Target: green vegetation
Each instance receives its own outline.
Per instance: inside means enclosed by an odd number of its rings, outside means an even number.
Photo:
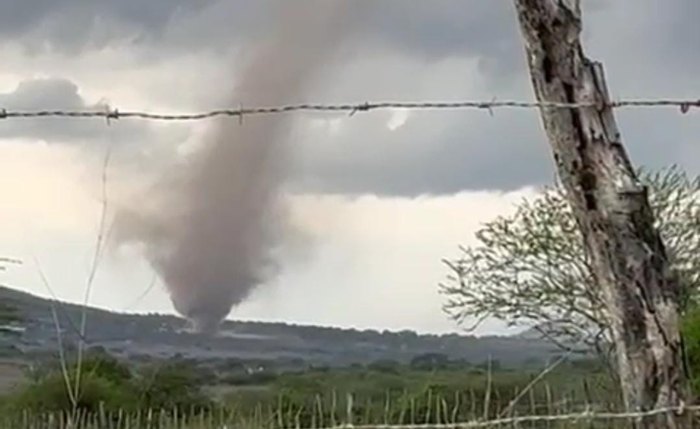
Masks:
[[[611,337],[600,291],[592,274],[580,232],[561,186],[553,186],[531,200],[522,201],[513,215],[500,217],[484,225],[476,234],[478,244],[464,249],[459,257],[446,262],[450,272],[441,290],[447,299],[444,310],[458,322],[476,320],[499,319],[513,326],[534,326],[540,335],[567,348],[573,344],[595,346],[602,352]],[[690,307],[700,296],[700,230],[700,177],[691,177],[675,166],[656,172],[641,171],[640,180],[648,186],[650,202],[673,269],[682,286],[684,310]]]
[[[141,409],[166,409],[181,408],[189,410],[209,407],[211,402],[202,391],[202,384],[196,368],[184,362],[176,361],[143,367],[138,372],[134,372],[125,364],[106,354],[94,352],[83,361],[77,398],[73,400],[70,393],[74,388],[77,375],[74,364],[68,365],[69,370],[64,373],[58,364],[54,362],[29,374],[30,382],[10,394],[0,402],[0,409],[5,413],[20,413],[26,411],[37,413],[81,410],[88,413],[100,410],[113,411],[135,411]]]
[[[297,412],[304,410],[300,418],[310,424],[315,410],[316,418],[323,418],[326,423],[343,420],[345,416],[344,412],[352,401],[355,424],[383,422],[402,423],[422,423],[472,420],[484,415],[485,409],[490,418],[496,418],[517,394],[530,383],[537,373],[533,371],[500,371],[489,373],[481,368],[418,370],[407,367],[398,367],[390,370],[376,370],[359,368],[330,371],[312,371],[281,376],[267,389],[267,397],[260,391],[255,399],[271,408],[277,400],[287,409]],[[594,401],[594,397],[606,397],[614,400],[615,395],[603,373],[594,373],[574,365],[566,365],[546,379],[544,383],[536,387],[515,409],[520,414],[548,412],[548,394],[557,396],[557,401],[566,398],[569,406],[576,404],[581,407]],[[243,393],[230,395],[226,398],[229,403],[238,403],[247,396]]]
[[[8,418],[19,418],[27,411],[34,415],[50,413],[100,415],[104,418],[118,418],[119,413],[144,416],[154,412],[173,418],[185,419],[203,415],[225,417],[240,422],[266,422],[265,427],[321,427],[351,421],[355,424],[370,423],[417,423],[463,421],[485,417],[495,418],[505,411],[512,400],[539,374],[539,370],[498,369],[497,362],[469,365],[451,361],[438,354],[418,357],[409,365],[388,361],[380,361],[370,365],[333,369],[319,368],[291,373],[267,373],[265,377],[252,370],[246,377],[239,374],[236,385],[223,373],[217,373],[194,362],[179,359],[147,364],[133,370],[106,354],[92,352],[85,361],[77,411],[68,395],[64,378],[55,364],[46,368],[43,373],[34,373],[32,381],[1,400],[0,412]],[[588,361],[575,361],[563,364],[532,388],[513,408],[511,414],[548,414],[584,410],[588,404],[606,402],[612,410],[618,402],[616,391],[599,365]]]
[[[89,350],[81,368],[78,398],[71,397],[77,376],[75,362],[68,362],[65,373],[55,358],[28,371],[26,383],[0,399],[0,428],[27,426],[28,419],[53,428],[47,422],[72,419],[85,421],[77,427],[141,427],[156,428],[201,427],[319,428],[344,424],[416,424],[461,422],[521,415],[551,415],[593,411],[614,411],[622,409],[618,388],[605,355],[575,354],[543,375],[543,359],[556,360],[557,355],[520,352],[528,359],[515,360],[507,348],[500,349],[504,359],[475,363],[487,355],[476,340],[461,349],[461,337],[424,338],[410,332],[396,334],[347,331],[343,341],[394,347],[398,350],[420,343],[415,349],[440,351],[420,354],[372,354],[361,364],[349,364],[356,359],[340,347],[329,347],[338,358],[338,368],[320,367],[292,356],[304,356],[300,349],[283,349],[281,354],[264,359],[186,359],[180,356],[158,361],[146,354],[121,360],[98,348]],[[479,246],[465,250],[461,259],[447,262],[454,275],[442,289],[448,298],[447,310],[456,320],[497,318],[512,324],[535,325],[536,330],[564,347],[586,338],[601,351],[608,344],[607,321],[589,271],[577,228],[559,188],[553,188],[533,201],[523,201],[515,215],[496,219],[478,232]],[[695,201],[700,181],[672,168],[659,173],[641,175],[651,188],[651,200],[672,260],[685,292],[683,330],[687,365],[695,392],[700,393],[700,277],[698,268],[700,264],[700,202]],[[338,340],[339,333],[330,329],[241,324],[236,329],[250,335],[305,338],[313,349]],[[193,336],[181,335],[159,316],[148,317],[150,329],[176,344],[194,348],[209,346]],[[111,320],[100,329],[117,334],[128,327],[130,335],[144,334],[143,325],[105,313],[102,318]],[[522,427],[622,427],[610,423],[562,422]],[[0,326],[19,317],[9,304],[0,304]],[[69,341],[64,341],[66,353],[74,354]],[[472,362],[449,356],[469,356]],[[520,339],[518,345],[527,346],[529,339]],[[585,337],[592,332],[602,332],[595,338]],[[42,308],[24,303],[24,308]]]
[[[700,306],[695,306],[684,315],[682,327],[682,331],[684,342],[687,363],[692,387],[696,395],[700,395]]]

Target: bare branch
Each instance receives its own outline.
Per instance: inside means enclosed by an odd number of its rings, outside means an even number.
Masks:
[[[545,188],[535,199],[521,201],[513,215],[499,217],[485,224],[476,234],[478,244],[471,247],[460,246],[457,258],[442,260],[449,272],[446,278],[438,287],[446,299],[443,309],[450,317],[469,331],[477,328],[486,318],[498,319],[510,325],[533,328],[563,351],[583,337],[588,338],[586,346],[607,358],[611,357],[609,324],[603,306],[601,293],[593,277],[590,262],[583,247],[578,227],[560,185]],[[640,180],[649,187],[650,204],[658,222],[661,235],[667,245],[673,269],[680,279],[687,302],[700,300],[700,177],[690,177],[675,165],[656,172],[640,170]]]

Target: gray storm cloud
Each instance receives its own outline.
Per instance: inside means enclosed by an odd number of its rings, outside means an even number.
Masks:
[[[252,290],[273,276],[277,268],[274,252],[290,228],[280,192],[287,173],[289,116],[248,116],[240,125],[237,119],[217,119],[197,151],[184,163],[171,171],[141,201],[119,212],[116,219],[118,242],[140,243],[146,256],[167,287],[176,310],[191,321],[198,331],[213,331],[235,306],[247,298]],[[236,88],[230,82],[221,82],[222,90],[231,92],[231,105],[257,106],[293,102],[303,98],[304,89],[338,50],[346,31],[348,18],[355,13],[338,2],[285,2],[272,12],[277,16],[277,27],[259,44],[251,47],[252,60],[236,79]]]

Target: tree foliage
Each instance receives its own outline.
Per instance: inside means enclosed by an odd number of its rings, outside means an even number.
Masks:
[[[210,401],[201,389],[207,380],[207,375],[197,370],[196,366],[187,362],[176,361],[174,362],[161,363],[150,367],[143,371],[138,384],[138,389],[141,407],[149,408],[182,409],[187,410],[205,408],[209,405]]]
[[[83,361],[81,376],[80,393],[77,403],[77,408],[87,412],[94,412],[98,410],[101,404],[108,410],[128,409],[133,406],[136,390],[133,386],[133,377],[127,366],[108,355],[103,353],[90,353]],[[67,390],[66,381],[59,365],[54,361],[42,368],[35,369],[29,379],[29,383],[23,386],[6,399],[6,404],[10,410],[52,411],[69,411],[73,409],[73,405]],[[69,380],[75,380],[76,373],[74,369],[67,373]]]
[[[77,403],[77,409],[88,412],[95,412],[101,407],[109,411],[125,410],[168,409],[180,408],[184,411],[206,408],[212,403],[202,390],[205,373],[183,362],[162,362],[136,371],[129,368],[128,362],[118,360],[106,352],[97,350],[89,352],[83,361],[81,376],[80,393]],[[41,412],[52,411],[71,411],[73,406],[67,390],[64,376],[57,362],[51,362],[44,368],[36,371],[29,377],[28,382],[10,395],[0,399],[0,404],[4,403],[7,411],[20,411],[25,410]],[[67,373],[69,380],[75,380],[76,374],[75,369]],[[4,410],[0,406],[0,414]]]
[[[592,274],[589,258],[584,250],[582,237],[561,185],[548,186],[537,198],[522,201],[513,215],[499,217],[485,224],[476,234],[477,245],[462,248],[458,258],[444,261],[450,271],[446,281],[439,286],[446,299],[443,310],[460,324],[475,321],[468,329],[474,329],[486,318],[498,319],[512,326],[532,327],[545,337],[565,347],[581,341],[597,344],[609,334],[609,323],[604,309],[601,292]],[[648,186],[650,203],[674,273],[678,278],[683,291],[683,311],[700,296],[700,203],[697,198],[700,187],[700,177],[691,177],[675,166],[656,172],[640,171],[640,179]]]
[[[19,314],[16,308],[6,303],[0,302],[0,329],[1,331],[3,326],[19,320],[20,318]]]
[[[687,365],[690,372],[690,381],[694,392],[700,393],[700,307],[693,306],[684,316],[682,326],[682,331],[684,339],[685,351],[687,358]]]

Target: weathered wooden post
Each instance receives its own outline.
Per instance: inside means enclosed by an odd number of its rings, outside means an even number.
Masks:
[[[559,176],[581,229],[597,282],[602,292],[610,319],[619,375],[625,403],[629,411],[642,411],[665,407],[679,407],[689,400],[682,360],[682,350],[679,329],[679,285],[670,270],[665,248],[655,227],[645,188],[638,180],[623,145],[614,117],[601,64],[585,58],[580,41],[581,15],[579,0],[514,0],[523,37],[534,91],[538,101],[587,105],[573,108],[541,107],[541,116]],[[659,417],[637,420],[640,427],[683,427],[688,420],[671,413]]]

